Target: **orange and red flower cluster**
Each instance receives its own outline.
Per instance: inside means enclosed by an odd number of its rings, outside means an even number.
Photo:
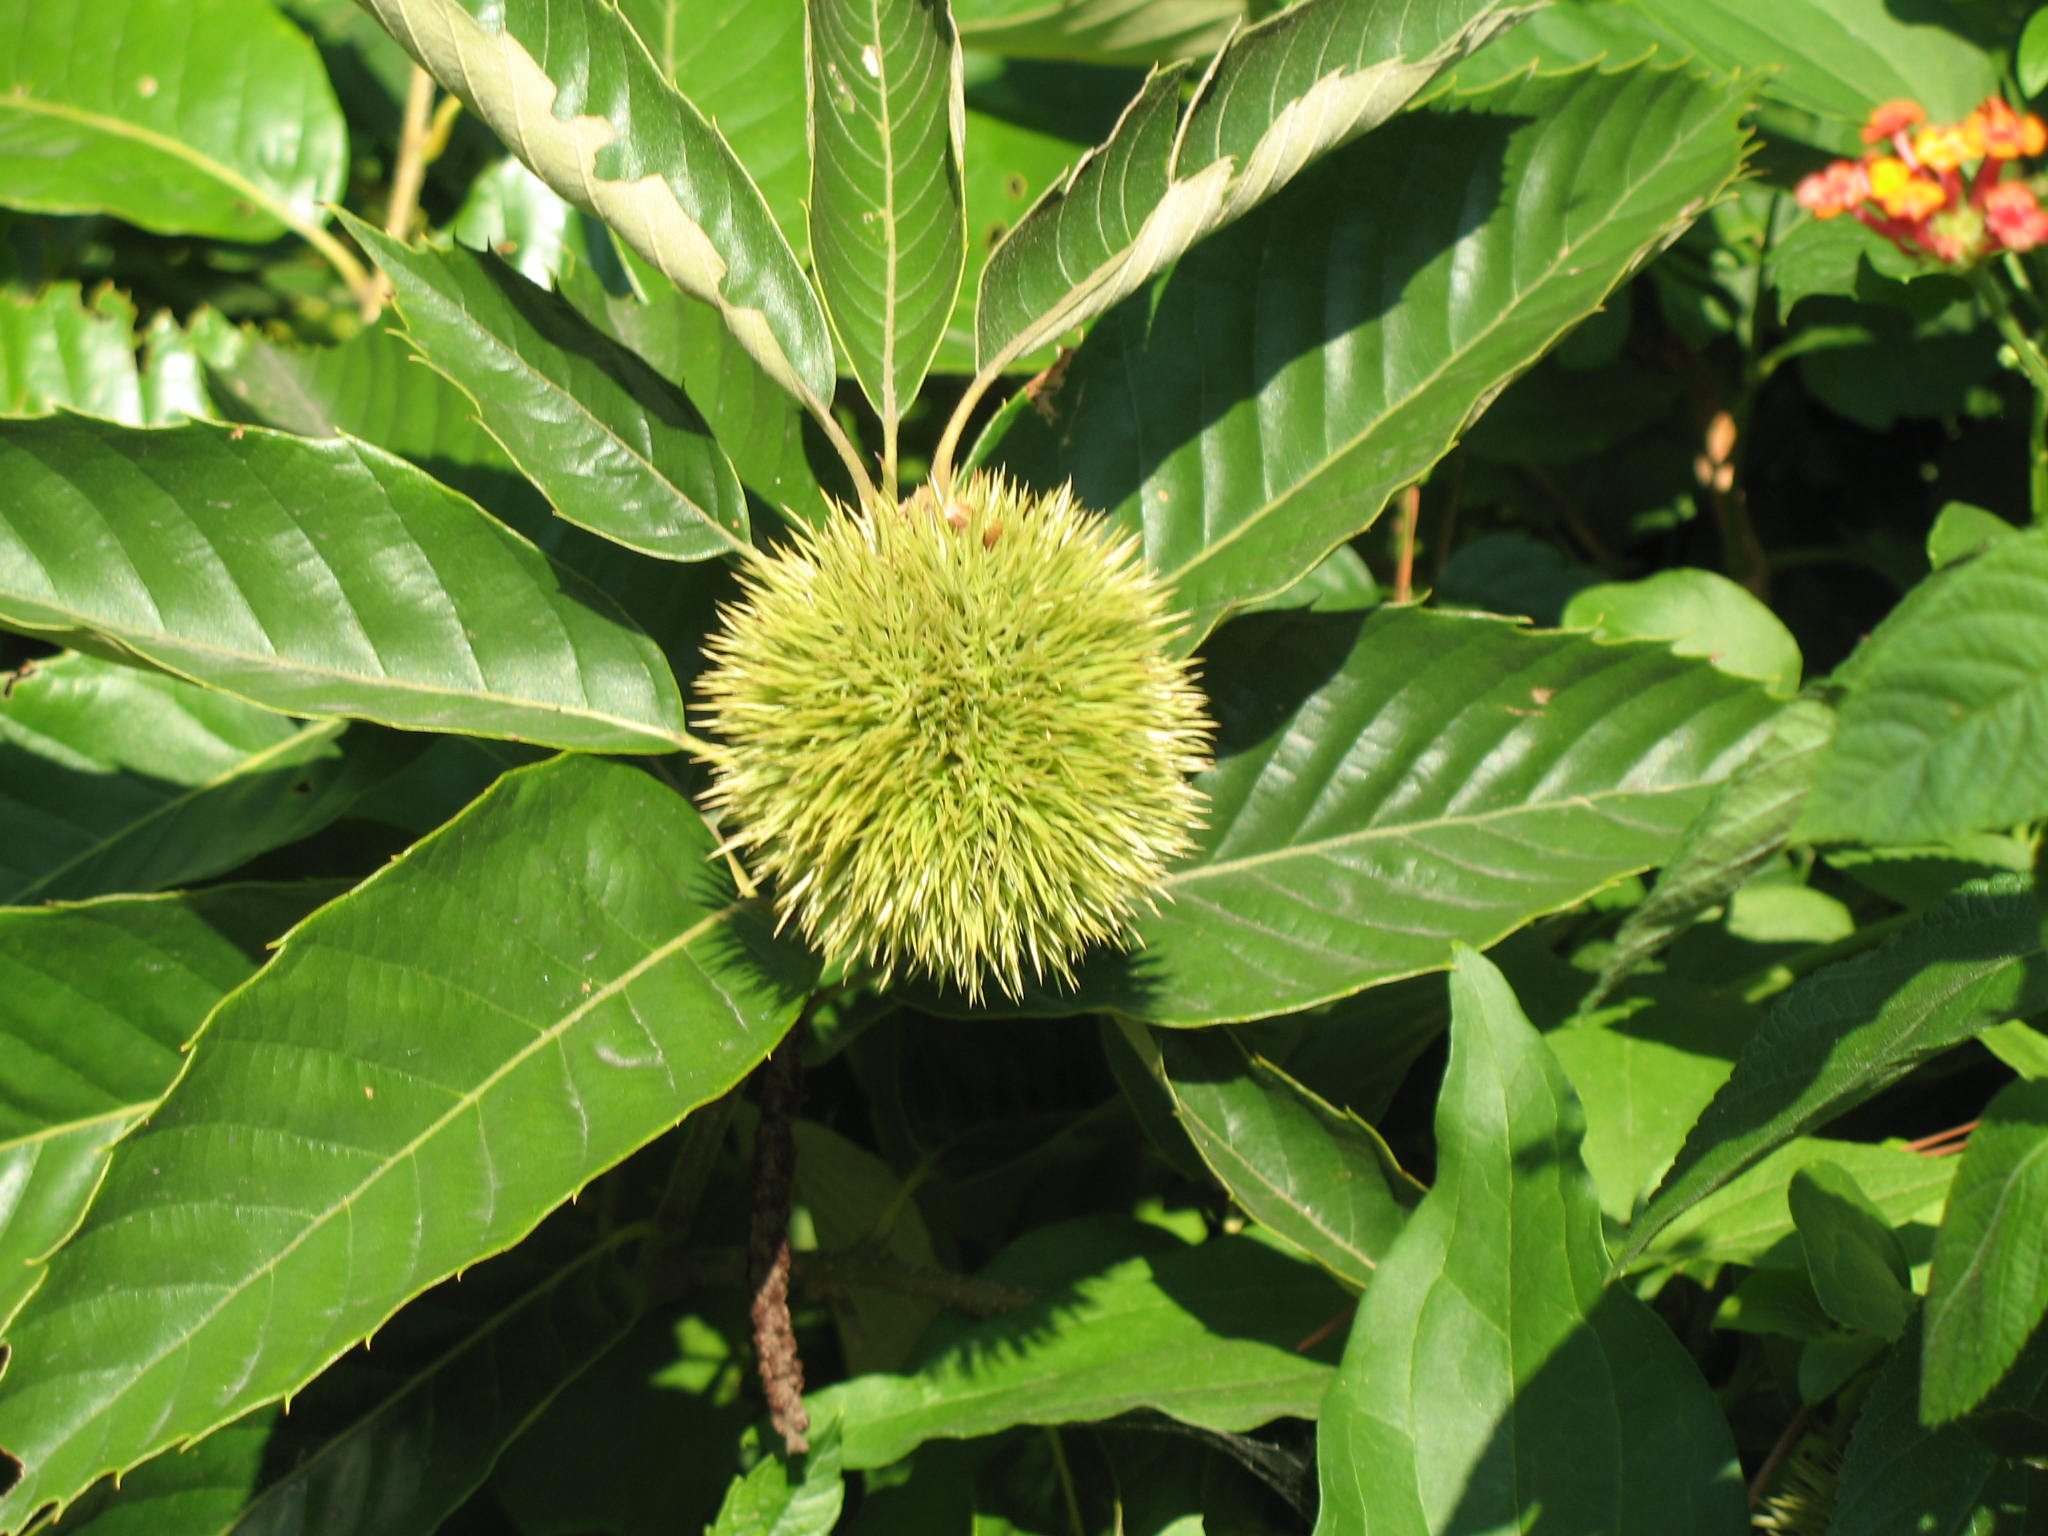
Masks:
[[[2048,242],[2048,220],[2035,186],[2026,179],[2006,179],[2007,168],[2048,148],[2048,127],[2038,115],[2019,113],[2001,98],[1991,97],[1958,124],[1930,123],[1918,103],[1904,99],[1875,108],[1861,135],[1874,148],[1859,161],[1840,160],[1800,181],[1797,201],[1822,219],[1848,212],[1907,251],[1961,266],[2002,250],[2026,251]]]

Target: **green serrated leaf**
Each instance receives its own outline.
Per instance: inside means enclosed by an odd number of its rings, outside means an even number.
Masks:
[[[744,348],[781,386],[822,412],[833,391],[834,359],[823,311],[759,192],[716,128],[670,84],[641,39],[617,10],[572,0],[362,0],[394,37],[442,83],[461,97],[544,182],[577,206],[595,213],[681,289],[716,307]]]
[[[1836,676],[1842,686],[1841,723],[1796,832],[1805,840],[1883,845],[1930,841],[1968,832],[2000,829],[2048,813],[2048,739],[2037,723],[2048,704],[2048,530],[2037,529],[2002,539],[1978,557],[1929,576],[1904,599]]]
[[[894,441],[895,426],[913,402],[952,314],[966,260],[962,160],[965,129],[960,41],[946,8],[923,0],[810,0],[807,33],[812,149],[810,248],[821,291],[852,370]]]
[[[1689,73],[1642,70],[1516,78],[1481,94],[1441,96],[1328,159],[1267,207],[1187,254],[1163,283],[1103,317],[1054,386],[1041,389],[992,452],[995,459],[1036,485],[1072,479],[1078,496],[1137,534],[1192,616],[1189,645],[1235,607],[1285,589],[1371,521],[1394,492],[1423,475],[1494,395],[1720,192],[1739,166],[1743,139],[1735,119],[1748,87]]]
[[[1367,1289],[1318,1430],[1319,1531],[1334,1536],[1422,1536],[1439,1532],[1573,1530],[1727,1536],[1745,1530],[1742,1486],[1727,1424],[1696,1367],[1659,1320],[1624,1289],[1605,1286],[1607,1258],[1598,1203],[1578,1154],[1583,1121],[1564,1078],[1496,968],[1461,946],[1452,975],[1451,1055],[1437,1109],[1438,1177]]]
[[[147,355],[138,363],[137,315],[132,301],[114,289],[102,287],[88,299],[76,283],[56,283],[32,297],[10,290],[0,291],[0,416],[35,416],[63,408],[138,426],[202,413],[190,408],[198,402],[181,395],[173,381],[160,377],[167,357]],[[165,338],[176,334],[175,325],[163,316]]]
[[[86,1224],[52,1260],[48,1280],[11,1329],[12,1362],[0,1385],[0,1440],[25,1463],[24,1479],[0,1502],[0,1527],[76,1497],[89,1483],[298,1389],[428,1286],[516,1242],[593,1177],[744,1077],[790,1025],[813,974],[810,961],[773,941],[767,923],[733,895],[704,821],[671,791],[633,768],[570,755],[507,775],[463,815],[291,933],[268,968],[217,1008],[184,1075],[143,1132],[121,1144]]]
[[[597,750],[667,752],[684,742],[681,698],[662,653],[603,596],[458,495],[404,462],[353,440],[314,442],[256,429],[203,425],[136,431],[78,416],[0,423],[0,623],[70,645],[97,648],[292,714],[358,716],[410,729],[453,731]]]
[[[349,217],[348,229],[377,260],[390,281],[410,339],[426,361],[469,394],[485,428],[566,520],[643,553],[681,562],[744,551],[748,524],[743,491],[732,466],[688,396],[557,298],[492,257],[461,249],[412,249]]]
[[[1963,1042],[1988,1025],[2048,1007],[2048,959],[2044,959],[2039,917],[2028,881],[2008,877],[1971,885],[1932,909],[1879,949],[1815,972],[1784,994],[1743,1055],[1727,1085],[1707,1108],[1649,1208],[1635,1224],[1619,1262],[1625,1268],[1677,1217],[1783,1143],[1861,1103],[1930,1057]]]
[[[290,1412],[262,1408],[185,1450],[165,1452],[118,1480],[90,1490],[55,1528],[64,1536],[138,1536],[147,1531],[192,1536],[303,1536],[312,1510],[324,1536],[430,1536],[479,1487],[508,1443],[631,1324],[645,1304],[641,1288],[617,1256],[625,1235],[600,1232],[572,1219],[548,1226],[519,1248],[429,1292],[396,1316],[371,1347],[352,1351],[292,1401]]]
[[[826,1536],[836,1525],[844,1500],[841,1427],[836,1418],[811,1435],[811,1449],[801,1457],[800,1474],[787,1457],[768,1456],[733,1484],[706,1536]]]
[[[1212,65],[1183,115],[1180,105],[1181,68],[1155,73],[1107,142],[1042,197],[999,248],[981,279],[976,315],[977,365],[988,375],[1111,308],[1203,238],[1266,200],[1314,161],[1383,123],[1451,65],[1519,18],[1526,10],[1499,0],[1423,0],[1399,7],[1355,4],[1348,0],[1308,0],[1236,35]]]
[[[162,897],[125,897],[69,906],[0,910],[0,1328],[43,1280],[43,1260],[69,1236],[99,1186],[110,1147],[124,1137],[169,1087],[182,1065],[181,1052],[222,995],[248,978],[265,959],[265,946],[333,891],[333,887],[247,885]]]
[[[352,733],[338,720],[304,723],[173,678],[74,654],[43,662],[15,677],[0,698],[0,849],[0,901],[19,903],[162,890],[232,870],[259,854],[310,835],[346,813],[354,799],[417,752],[416,742],[364,727]]]
[[[108,213],[152,230],[262,243],[289,231],[313,237],[324,221],[322,206],[339,196],[347,163],[347,130],[313,44],[263,0],[211,0],[197,8],[181,0],[106,0],[93,9],[89,33],[80,33],[75,13],[28,0],[0,0],[0,34],[9,40],[0,57],[0,203],[50,214]]]
[[[1761,88],[1766,97],[1805,111],[1860,125],[1877,104],[1900,97],[1916,98],[1936,119],[1958,119],[1998,89],[1996,62],[1957,30],[1943,25],[1942,7],[1904,8],[1882,0],[1789,0],[1760,7],[1745,0],[1633,0],[1654,23],[1680,37],[1710,63],[1729,70],[1772,68]]]
[[[1423,1188],[1401,1169],[1383,1140],[1371,1127],[1319,1099],[1264,1059],[1251,1054],[1227,1031],[1145,1033],[1140,1026],[1125,1024],[1126,1037],[1169,1092],[1176,1117],[1204,1161],[1245,1212],[1266,1229],[1348,1284],[1363,1290]]]
[[[1165,904],[1139,920],[1141,947],[1130,957],[1100,954],[1082,962],[1077,990],[1028,992],[1020,1008],[1027,1016],[1108,1009],[1158,1024],[1189,1025],[1258,1018],[1315,1006],[1385,981],[1447,966],[1454,941],[1490,944],[1542,913],[1570,905],[1631,872],[1664,861],[1717,782],[1744,757],[1780,707],[1759,689],[1653,645],[1606,645],[1578,635],[1530,633],[1502,619],[1385,607],[1372,613],[1262,613],[1235,622],[1212,643],[1202,671],[1220,730],[1214,767],[1197,780],[1211,802],[1198,853],[1164,880]]]
[[[1249,1237],[1223,1237],[1190,1248],[1161,1233],[1110,1222],[1091,1229],[1042,1227],[987,1269],[983,1277],[1041,1289],[1044,1299],[995,1319],[935,1333],[905,1374],[862,1376],[806,1398],[814,1415],[843,1411],[846,1466],[863,1470],[896,1461],[929,1439],[983,1436],[1014,1425],[1095,1422],[1144,1405],[1183,1422],[1228,1431],[1243,1431],[1282,1415],[1314,1417],[1332,1368],[1296,1347],[1343,1311],[1346,1294],[1321,1272]]]
[[[2041,1215],[2048,1207],[2048,1080],[2009,1083],[1986,1107],[1965,1151],[1936,1244],[1926,1303],[1921,1416],[1929,1424],[1946,1423],[1975,1407],[2004,1377],[2048,1312],[2048,1255],[2043,1255]]]
[[[644,41],[659,68],[718,128],[757,186],[783,234],[800,256],[808,255],[806,203],[810,181],[806,126],[805,0],[620,0],[620,9]]]
[[[964,0],[954,8],[964,42],[975,50],[1008,56],[1098,64],[1153,66],[1175,60],[1204,58],[1222,47],[1248,14],[1246,0]]]
[[[1597,1006],[1628,972],[1701,913],[1723,901],[1783,847],[1799,815],[1835,723],[1832,710],[1817,701],[1800,700],[1785,708],[1768,737],[1715,791],[1677,846],[1647,900],[1632,909],[1616,934],[1585,1007]]]
[[[1803,1246],[1815,1294],[1829,1314],[1845,1326],[1891,1340],[1899,1338],[1911,1313],[1910,1269],[1903,1249],[1880,1211],[1845,1169],[1821,1160],[1797,1170],[1788,1187],[1788,1203]]]

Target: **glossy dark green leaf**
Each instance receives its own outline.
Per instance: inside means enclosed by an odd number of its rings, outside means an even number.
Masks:
[[[1383,1140],[1370,1126],[1322,1101],[1223,1031],[1141,1033],[1129,1026],[1133,1043],[1169,1091],[1177,1118],[1206,1164],[1250,1217],[1347,1283],[1363,1290],[1423,1188],[1401,1170]]]
[[[1728,1426],[1696,1366],[1659,1320],[1624,1288],[1609,1286],[1599,1206],[1578,1153],[1583,1121],[1565,1080],[1498,971],[1475,953],[1461,948],[1452,977],[1451,1054],[1437,1108],[1438,1176],[1367,1289],[1318,1429],[1319,1531],[1333,1536],[1522,1531],[1648,1532],[1732,1536],[1747,1529],[1740,1478]]]
[[[946,8],[926,0],[810,0],[808,38],[812,132],[810,247],[820,290],[852,371],[891,434],[915,398],[955,305],[966,258],[962,158],[965,129],[960,42]]]
[[[1725,900],[1784,846],[1801,810],[1836,722],[1832,710],[1817,701],[1801,700],[1790,705],[1751,756],[1719,786],[1673,853],[1649,897],[1628,913],[1604,961],[1586,1006],[1598,1004],[1630,970],[1701,913]]]
[[[1788,1203],[1804,1249],[1809,1276],[1821,1305],[1841,1325],[1887,1339],[1898,1339],[1911,1313],[1910,1271],[1906,1255],[1881,1212],[1844,1169],[1822,1160],[1796,1171],[1788,1187]]]
[[[1967,832],[1999,829],[2048,813],[2048,734],[2037,724],[2048,701],[2048,531],[2038,529],[2001,540],[1976,558],[1937,572],[1915,587],[1836,676],[1844,691],[1840,725],[1797,830],[1804,840],[1894,844],[1931,841]]]
[[[340,193],[347,160],[346,129],[320,60],[309,40],[263,0],[104,0],[92,9],[89,28],[74,11],[26,0],[3,0],[0,11],[0,163],[0,203],[47,213],[109,213],[152,230],[264,242],[291,230],[304,235],[320,229],[323,205]]]
[[[781,386],[823,410],[833,391],[834,357],[822,308],[754,184],[710,120],[673,88],[636,32],[614,8],[567,0],[363,0],[385,26],[440,82],[457,93],[544,182],[573,203],[593,212],[686,292],[716,307],[743,346]]]
[[[1641,1253],[1663,1227],[1775,1148],[1869,1098],[1929,1057],[1963,1042],[1992,1023],[2048,1007],[2048,959],[2044,959],[2038,910],[2027,881],[2012,877],[1972,885],[1941,903],[1879,949],[1813,973],[1784,994],[1739,1061],[1729,1082],[1709,1105],[1648,1209],[1635,1224],[1621,1258],[1624,1266]]]
[[[125,1136],[168,1088],[182,1066],[182,1051],[222,995],[248,978],[265,957],[264,949],[333,888],[247,885],[176,896],[124,898],[35,909],[0,909],[0,1327],[41,1282],[44,1257],[70,1234],[100,1184],[109,1148]]]
[[[2043,1253],[2042,1218],[2048,1207],[2048,1080],[2009,1083],[1986,1108],[1966,1148],[1936,1244],[1926,1303],[1922,1416],[1929,1423],[1946,1423],[1976,1406],[2005,1376],[2048,1312],[2048,1256]]]
[[[1499,0],[1417,0],[1405,5],[1356,4],[1349,0],[1306,0],[1236,35],[1202,80],[1183,114],[1180,69],[1155,74],[1109,140],[1043,196],[993,256],[981,280],[976,313],[977,363],[989,375],[1110,309],[1208,234],[1255,207],[1319,158],[1387,120],[1449,66],[1517,19],[1524,10]]]
[[[1741,163],[1740,82],[1644,69],[1516,78],[1483,93],[1442,96],[1315,166],[1269,206],[1191,251],[1157,289],[1120,306],[1098,323],[1058,382],[1021,411],[991,456],[1040,485],[1072,478],[1079,497],[1143,538],[1148,559],[1176,586],[1195,640],[1234,607],[1283,590],[1374,519],[1397,489],[1421,477],[1500,389],[1717,195]]]
[[[418,749],[406,739],[333,721],[303,723],[174,678],[73,654],[36,665],[0,699],[0,858],[0,901],[13,903],[156,891],[232,870],[259,854],[306,837],[345,813],[355,798]]]
[[[428,1286],[514,1243],[590,1179],[744,1077],[791,1023],[810,980],[810,962],[771,940],[769,924],[733,895],[708,827],[683,800],[638,769],[571,755],[508,775],[462,816],[296,930],[263,973],[217,1008],[184,1077],[144,1130],[121,1145],[84,1228],[53,1258],[47,1282],[11,1328],[12,1362],[0,1385],[0,1440],[26,1464],[25,1478],[0,1504],[0,1527],[299,1388]]]
[[[1198,779],[1210,802],[1198,853],[1165,879],[1166,902],[1139,920],[1141,947],[1129,957],[1100,954],[1083,963],[1078,990],[1026,997],[1027,1012],[1113,1010],[1152,1022],[1181,1025],[1239,1020],[1298,1010],[1392,979],[1448,966],[1453,943],[1490,944],[1542,913],[1569,906],[1631,872],[1665,861],[1715,785],[1745,756],[1780,706],[1755,687],[1651,645],[1608,645],[1575,635],[1533,633],[1501,619],[1389,607],[1370,613],[1252,614],[1218,635],[1204,660],[1205,685],[1221,727],[1214,767]]]
[[[862,1470],[896,1461],[929,1439],[981,1436],[1018,1424],[1061,1424],[1110,1418],[1137,1407],[1153,1407],[1183,1422],[1233,1432],[1285,1415],[1313,1417],[1331,1377],[1329,1365],[1295,1347],[1342,1313],[1345,1293],[1318,1270],[1246,1237],[1223,1237],[1190,1247],[1157,1233],[1137,1248],[1131,1242],[1142,1230],[1114,1223],[1102,1231],[1043,1228],[983,1273],[984,1277],[1042,1289],[1043,1299],[991,1320],[935,1332],[904,1374],[862,1376],[809,1397],[814,1416],[843,1412],[846,1466]]]
[[[771,506],[812,521],[825,511],[825,494],[806,450],[807,417],[793,399],[769,378],[725,328],[714,309],[678,291],[651,268],[629,253],[623,257],[626,285],[624,292],[610,291],[591,268],[574,266],[561,277],[559,289],[588,319],[634,351],[663,376],[679,381],[706,420],[748,491]]]
[[[662,654],[604,597],[458,495],[402,461],[349,439],[318,443],[254,429],[201,425],[138,432],[76,416],[0,424],[0,623],[66,643],[102,648],[281,711],[305,715],[355,715],[411,729],[446,730],[613,751],[672,751],[683,742],[681,698]]]
[[[475,403],[481,422],[520,470],[544,492],[564,519],[646,554],[687,562],[746,549],[747,512],[738,477],[688,396],[557,298],[491,257],[461,249],[412,249],[350,219],[350,230],[375,258],[391,282],[409,337],[427,362],[463,389]]]
[[[118,1481],[93,1488],[54,1528],[64,1536],[305,1536],[429,1536],[481,1484],[508,1443],[629,1326],[643,1308],[643,1293],[617,1252],[631,1233],[601,1234],[572,1222],[544,1229],[519,1248],[429,1292],[400,1313],[370,1346],[351,1352],[292,1402],[290,1413],[261,1409],[182,1451],[165,1452]]]
[[[836,1524],[844,1501],[840,1426],[836,1420],[810,1435],[810,1449],[793,1464],[787,1457],[765,1456],[752,1470],[734,1482],[721,1509],[704,1536],[828,1536]]]

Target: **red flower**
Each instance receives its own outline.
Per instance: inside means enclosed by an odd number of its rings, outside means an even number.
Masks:
[[[2009,160],[2024,156],[2040,155],[2048,145],[2048,124],[2033,114],[2020,115],[2000,97],[1990,97],[1966,119],[1965,128],[1974,133],[1982,145],[1981,153],[1997,160]]]
[[[1874,109],[1862,131],[1863,141],[1867,144],[1878,144],[1926,120],[1926,113],[1918,103],[1909,99],[1900,99],[1884,103]]]
[[[1987,225],[2001,245],[2014,251],[2028,251],[2048,241],[2048,211],[2044,211],[2031,188],[2023,182],[2005,182],[1992,187],[1983,198],[1983,212]]]

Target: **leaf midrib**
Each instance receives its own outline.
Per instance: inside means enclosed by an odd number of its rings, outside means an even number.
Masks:
[[[1520,815],[1580,807],[1598,810],[1602,802],[1619,799],[1656,798],[1707,789],[1721,781],[1713,779],[1693,779],[1638,788],[1619,787],[1574,795],[1550,801],[1530,802],[1463,816],[1441,816],[1394,826],[1371,827],[1302,843],[1293,843],[1236,858],[1187,867],[1167,874],[1160,883],[1162,889],[1192,884],[1215,875],[1223,875],[1297,857],[1322,856],[1335,849],[1406,837],[1442,829],[1476,826]]]
[[[187,804],[241,776],[259,771],[270,761],[334,728],[337,721],[332,718],[311,721],[295,732],[225,768],[208,780],[184,788],[181,792],[158,803],[146,813],[122,825],[24,886],[7,899],[10,905],[21,905],[24,899],[48,887],[51,882],[86,861],[99,856],[161,818],[184,808]]]
[[[276,1253],[223,1290],[217,1300],[167,1345],[133,1367],[110,1395],[98,1401],[90,1412],[72,1420],[52,1449],[72,1442],[83,1425],[102,1419],[166,1360],[195,1341],[221,1313],[259,1281],[271,1275],[340,1213],[348,1211],[387,1175],[416,1158],[420,1150],[458,1118],[471,1112],[491,1089],[543,1049],[550,1048],[577,1023],[650,970],[679,953],[745,906],[745,900],[736,900],[708,915],[619,974],[514,1052],[403,1145],[393,1150],[354,1187],[334,1200]],[[244,1403],[230,1396],[231,1411],[186,1437],[196,1440],[271,1396]],[[200,1029],[203,1038],[215,1019],[266,973],[260,972],[219,1002]],[[32,1484],[33,1473],[1,1500],[0,1505],[17,1501]],[[340,1355],[338,1351],[313,1369],[315,1373]],[[48,1493],[35,1490],[38,1504],[52,1497]],[[265,1351],[260,1348],[245,1381]],[[288,939],[282,961],[292,948]]]
[[[548,375],[520,349],[504,339],[489,326],[478,322],[466,303],[422,280],[419,286],[457,311],[464,320],[471,322],[472,341],[509,362],[534,385],[568,403],[576,414],[644,471],[648,478],[667,488],[677,502],[723,539],[729,551],[745,554],[752,547],[731,533],[715,516],[695,502],[688,493],[567,386]],[[532,456],[485,423],[480,424],[516,464]],[[409,335],[424,364],[459,389],[468,390]],[[618,383],[609,373],[605,374],[607,384]]]
[[[1161,570],[1161,578],[1177,587],[1240,538],[1262,526],[1268,518],[1279,513],[1337,466],[1391,419],[1408,408],[1440,383],[1443,377],[1511,325],[1531,296],[1543,291],[1584,242],[1566,242],[1544,268],[1518,292],[1509,304],[1496,310],[1493,323],[1480,329],[1465,347],[1448,350],[1439,361],[1402,399],[1389,405],[1332,451],[1326,453],[1289,486],[1284,494],[1257,507],[1219,538],[1208,539],[1185,563]],[[1593,228],[1588,240],[1614,221],[1614,209],[1633,202],[1643,186],[1681,156],[1674,146],[1608,203],[1608,211]],[[1687,152],[1699,134],[1721,124],[1719,116],[1703,121],[1685,143]],[[1242,602],[1267,593],[1236,599]]]
[[[14,110],[29,115],[41,115],[88,126],[111,137],[130,140],[186,163],[255,205],[289,230],[304,235],[311,226],[300,214],[261,186],[223,162],[201,153],[186,143],[124,119],[99,114],[43,98],[11,93],[0,94],[0,110]]]
[[[637,735],[683,746],[684,738],[661,727],[594,709],[504,695],[487,688],[464,691],[384,675],[377,678],[297,660],[278,667],[275,656],[244,651],[203,641],[107,624],[69,607],[16,592],[0,591],[0,603],[18,599],[73,621],[66,627],[112,638],[170,676],[275,713],[297,713],[207,679],[194,676],[160,660],[150,649],[150,635],[162,636],[164,650],[176,649],[281,673],[300,674],[317,679],[350,683],[369,688],[460,701],[467,700],[586,720],[631,730]],[[305,717],[324,720],[359,718],[401,729],[423,729],[416,723],[385,718],[367,712]],[[26,631],[57,632],[61,626],[15,621]],[[465,725],[465,733],[490,735]]]

